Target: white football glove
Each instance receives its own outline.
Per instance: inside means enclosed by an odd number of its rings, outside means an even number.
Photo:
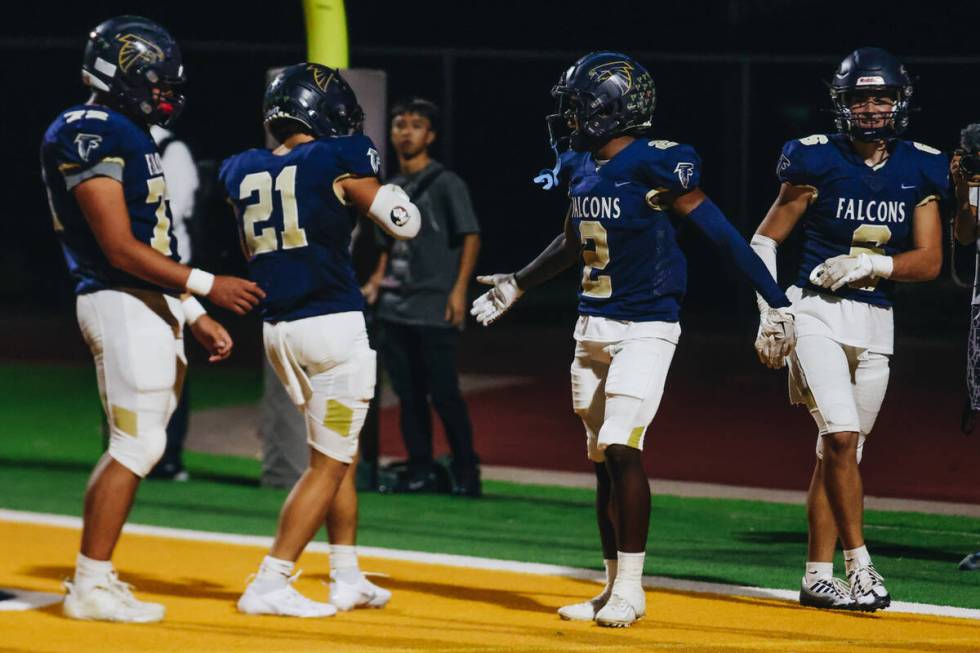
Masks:
[[[473,302],[470,313],[484,326],[488,326],[498,319],[522,296],[524,291],[517,286],[514,274],[493,274],[495,275],[477,276],[477,281],[483,284],[493,286],[490,290],[476,298]]]
[[[784,366],[786,357],[791,354],[795,346],[796,341],[794,317],[786,308],[770,308],[760,311],[760,324],[755,346],[760,362],[773,369],[778,369]]]
[[[835,291],[846,285],[863,279],[886,278],[890,277],[893,269],[893,261],[891,257],[881,255],[861,253],[856,255],[842,255],[830,258],[814,268],[810,275],[810,282],[815,285]]]

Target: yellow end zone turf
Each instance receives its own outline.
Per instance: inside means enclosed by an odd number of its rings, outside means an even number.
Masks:
[[[364,570],[388,575],[374,580],[395,592],[391,604],[385,610],[362,610],[318,620],[244,616],[235,612],[235,600],[266,551],[252,546],[125,534],[114,559],[123,580],[133,583],[139,597],[165,603],[169,612],[163,624],[125,625],[70,621],[61,616],[60,605],[24,612],[0,612],[0,650],[40,653],[95,651],[132,652],[155,651],[257,653],[297,653],[307,651],[625,651],[648,650],[701,651],[903,651],[956,653],[980,650],[980,623],[968,620],[901,614],[867,615],[823,612],[777,601],[659,591],[648,592],[648,618],[627,630],[601,629],[589,623],[562,622],[554,612],[559,605],[588,598],[598,589],[595,583],[573,579],[366,558],[360,560]],[[0,587],[59,593],[61,581],[71,575],[79,532],[68,528],[0,521],[0,539],[3,543]],[[296,585],[301,592],[319,600],[326,600],[327,556],[311,552],[297,566],[306,570]]]

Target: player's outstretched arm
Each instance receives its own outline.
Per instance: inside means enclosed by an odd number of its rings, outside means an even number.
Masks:
[[[121,182],[108,177],[95,177],[81,183],[74,188],[74,195],[100,247],[111,265],[141,279],[166,288],[185,290],[207,297],[216,304],[243,315],[256,306],[265,293],[253,282],[235,277],[217,276],[180,264],[133,237]]]
[[[529,289],[547,281],[572,265],[578,260],[580,245],[578,237],[571,225],[569,217],[566,216],[564,233],[560,234],[530,263],[516,273],[478,276],[477,281],[494,287],[474,300],[470,313],[484,326],[488,326],[498,319]]]
[[[749,279],[756,291],[760,293],[770,306],[780,308],[790,307],[790,303],[765,265],[753,251],[738,231],[734,228],[721,211],[699,188],[679,197],[673,203],[673,210],[692,221],[713,243],[721,251],[731,258],[734,263]]]
[[[344,200],[360,214],[369,218],[377,224],[387,233],[396,239],[403,240],[414,238],[419,232],[421,225],[421,213],[401,187],[393,184],[381,185],[376,177],[348,177],[337,182],[343,193]]]
[[[780,368],[795,345],[794,317],[786,310],[791,305],[766,265],[725,217],[719,208],[698,188],[677,198],[672,204],[673,210],[692,221],[749,279],[756,291],[764,298],[765,308],[760,314],[760,326],[755,345],[760,361],[771,368]]]

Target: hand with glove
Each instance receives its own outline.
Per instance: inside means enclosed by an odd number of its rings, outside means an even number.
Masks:
[[[760,311],[760,324],[755,346],[760,362],[773,369],[783,368],[786,359],[792,352],[796,344],[795,323],[793,315],[785,308],[775,308],[767,307]]]
[[[470,313],[484,326],[489,326],[502,316],[522,295],[524,291],[518,287],[514,274],[496,274],[492,275],[477,276],[477,281],[483,284],[493,286],[490,290],[476,298],[473,302]]]
[[[856,255],[842,255],[830,258],[814,268],[809,277],[812,284],[835,291],[847,284],[866,279],[890,278],[893,268],[893,261],[892,257],[876,254],[861,253]]]

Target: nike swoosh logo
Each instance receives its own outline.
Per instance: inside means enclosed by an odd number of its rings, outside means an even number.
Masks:
[[[906,190],[909,189],[914,189],[915,187],[915,185],[907,186],[903,184],[902,183],[901,188]]]
[[[620,187],[632,183],[628,181],[624,181],[626,182],[614,182],[615,187]]]

